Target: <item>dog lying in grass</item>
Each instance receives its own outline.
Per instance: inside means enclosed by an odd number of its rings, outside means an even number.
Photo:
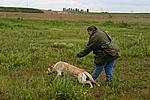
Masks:
[[[64,73],[62,72],[67,72],[72,74],[78,78],[79,83],[86,84],[90,84],[90,88],[94,88],[93,87],[92,83],[97,84],[95,85],[99,86],[99,84],[95,82],[91,75],[83,69],[81,69],[72,65],[69,64],[65,62],[60,61],[58,62],[52,66],[50,64],[48,70],[48,74],[50,74],[56,71],[57,73],[57,75],[55,79],[58,79],[56,78],[60,76]]]

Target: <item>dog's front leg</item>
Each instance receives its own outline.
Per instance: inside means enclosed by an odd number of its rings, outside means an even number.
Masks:
[[[57,71],[57,74],[54,80],[56,80],[58,77],[62,75],[62,71]]]
[[[60,76],[58,74],[57,74],[54,80],[55,80]]]

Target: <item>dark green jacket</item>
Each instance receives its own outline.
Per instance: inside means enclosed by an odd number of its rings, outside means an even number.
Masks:
[[[117,58],[118,58],[118,56],[119,48],[115,45],[114,45],[109,37],[105,32],[101,31],[97,31],[91,35],[89,39],[89,41],[85,49],[81,51],[81,52],[77,54],[77,57],[81,58],[82,57],[87,56],[85,55],[89,54],[92,50],[95,55],[94,58],[95,58],[94,62],[96,63],[94,64],[104,64],[111,60],[113,60]]]

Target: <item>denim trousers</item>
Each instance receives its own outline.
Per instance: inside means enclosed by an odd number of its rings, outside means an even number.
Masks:
[[[106,75],[106,80],[108,81],[112,81],[112,76],[113,68],[115,61],[116,60],[111,60],[113,61],[110,61],[104,64],[96,64],[96,66],[93,72],[92,76],[95,81],[101,73],[104,67]]]

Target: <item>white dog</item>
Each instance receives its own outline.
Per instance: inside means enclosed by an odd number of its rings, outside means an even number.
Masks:
[[[49,65],[48,71],[48,75],[49,74],[55,71],[57,72],[57,75],[55,79],[59,76],[60,76],[64,73],[62,72],[67,72],[71,73],[75,76],[77,77],[79,82],[85,84],[90,84],[90,87],[93,88],[92,82],[93,83],[95,83],[98,87],[99,85],[99,84],[95,82],[91,75],[83,69],[81,69],[72,65],[69,64],[65,62],[60,61],[58,62],[54,65],[53,66]]]

